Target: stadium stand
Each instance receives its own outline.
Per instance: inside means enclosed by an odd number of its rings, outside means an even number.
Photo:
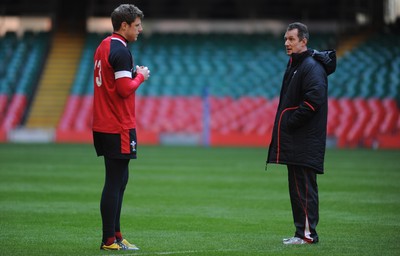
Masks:
[[[160,136],[167,134],[206,134],[207,141],[199,142],[212,145],[247,145],[266,146],[269,141],[283,73],[288,58],[282,48],[282,38],[268,33],[237,34],[227,33],[209,34],[191,33],[156,33],[145,36],[131,46],[136,63],[145,63],[151,68],[153,76],[137,92],[137,121],[142,143],[160,144]],[[400,147],[400,113],[399,109],[400,65],[400,35],[378,32],[369,34],[341,53],[336,72],[330,76],[328,128],[328,137],[339,147]],[[25,76],[17,77],[11,70],[22,69],[20,57],[28,61],[32,58],[45,58],[49,35],[23,35],[42,42],[31,44],[28,52],[24,41],[11,33],[1,37],[1,57],[0,70],[3,74],[0,93],[0,123],[3,131],[0,139],[5,140],[4,131],[23,125],[30,109],[29,99],[34,93],[35,86],[22,81],[38,81],[41,65],[34,65],[24,72],[31,73],[34,79]],[[67,98],[56,128],[56,142],[91,142],[92,80],[92,57],[96,46],[106,34],[87,33],[70,87]],[[311,48],[322,49],[334,48],[337,43],[335,35],[322,33],[313,36]]]
[[[151,67],[155,75],[138,90],[138,129],[144,130],[154,138],[163,133],[199,133],[204,129],[205,119],[208,114],[211,145],[239,144],[264,145],[268,142],[279,92],[282,68],[286,63],[287,57],[281,49],[281,39],[269,34],[253,34],[249,35],[235,34],[154,34],[131,46],[138,63],[145,63]],[[328,135],[336,139],[336,145],[342,147],[377,146],[380,133],[397,133],[395,124],[398,119],[398,110],[396,101],[392,96],[398,97],[398,76],[392,74],[399,71],[392,61],[398,50],[395,46],[400,38],[393,36],[386,37],[376,34],[343,54],[339,60],[337,73],[332,76],[330,88]],[[89,56],[104,35],[89,34],[82,60],[82,67],[73,88],[60,129],[68,131],[90,129],[91,73],[87,64]],[[332,35],[320,34],[312,39],[316,49],[327,49],[334,41]],[[204,112],[206,101],[210,106],[209,114]],[[377,50],[381,45],[385,45],[385,53]],[[79,108],[80,114],[72,114]]]
[[[34,94],[37,82],[42,71],[42,66],[46,56],[50,35],[46,32],[41,32],[35,33],[27,31],[19,39],[15,33],[7,33],[0,42],[1,46],[0,49],[2,58],[0,64],[2,72],[0,87],[0,129],[4,131],[11,129],[23,124],[25,116],[28,112],[29,106]]]

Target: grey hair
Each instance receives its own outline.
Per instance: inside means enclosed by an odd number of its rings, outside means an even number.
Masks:
[[[296,29],[298,30],[298,34],[299,40],[301,40],[305,38],[308,40],[309,40],[309,34],[307,26],[304,24],[299,22],[295,22],[290,24],[289,24],[286,31],[290,31],[291,30]]]

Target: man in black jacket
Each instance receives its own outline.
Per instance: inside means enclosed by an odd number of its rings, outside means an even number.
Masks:
[[[290,57],[283,80],[280,95],[280,99],[275,119],[272,137],[268,154],[267,163],[283,164],[287,165],[290,198],[294,223],[296,230],[294,236],[283,240],[283,244],[306,244],[317,243],[319,239],[316,229],[319,219],[317,174],[324,174],[324,161],[326,142],[326,133],[328,106],[327,89],[328,85],[327,76],[335,71],[336,65],[336,58],[335,51],[318,52],[307,47],[309,33],[306,25],[298,22],[290,24],[287,28],[284,39],[287,53]]]

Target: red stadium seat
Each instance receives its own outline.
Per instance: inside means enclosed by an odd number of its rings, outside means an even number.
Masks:
[[[0,94],[0,125],[2,122],[2,120],[4,116],[6,113],[6,109],[8,102],[8,95],[4,94]]]
[[[82,101],[81,106],[78,113],[77,112],[76,120],[74,126],[74,130],[79,131],[91,130],[92,119],[93,103],[93,96],[91,95],[84,95]]]
[[[327,131],[327,135],[330,136],[334,135],[334,131],[336,127],[337,127],[339,123],[340,109],[338,101],[336,98],[329,98],[328,103],[328,112]]]
[[[6,132],[7,131],[13,128],[18,124],[19,124],[23,116],[23,114],[27,105],[27,99],[26,95],[22,94],[15,94],[12,98],[8,109],[5,117],[2,124],[2,130],[3,128]]]
[[[385,117],[380,127],[380,133],[384,134],[387,133],[393,132],[397,124],[398,114],[398,110],[396,101],[393,99],[391,99],[387,98],[389,99],[384,99],[382,102],[386,113]]]
[[[374,142],[376,138],[379,133],[379,127],[383,120],[384,119],[385,111],[382,105],[382,101],[376,98],[372,98],[368,100],[368,104],[370,111],[371,114],[369,119],[365,126],[364,133],[363,132],[364,141],[364,145],[368,147],[372,147]]]
[[[59,124],[58,128],[63,131],[71,130],[74,125],[75,118],[80,107],[82,99],[82,97],[78,95],[70,95],[67,101],[67,103],[64,109],[64,112],[59,123]]]
[[[351,99],[347,98],[340,98],[339,101],[340,112],[339,121],[338,127],[335,129],[334,133],[338,141],[337,142],[337,146],[341,148],[346,146],[347,144],[347,135],[353,125],[355,115],[356,115],[353,104]]]
[[[355,98],[357,99],[353,99],[353,101],[355,112],[356,118],[347,135],[346,142],[348,146],[353,147],[360,146],[363,137],[364,129],[366,125],[369,121],[371,114],[366,100],[362,98]]]

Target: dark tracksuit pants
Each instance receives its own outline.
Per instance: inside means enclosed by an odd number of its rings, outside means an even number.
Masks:
[[[318,242],[318,236],[316,229],[319,219],[319,201],[318,197],[317,174],[313,169],[302,166],[294,165],[287,165],[288,175],[289,191],[294,223],[296,229],[295,236],[303,239],[310,243],[314,243]]]

